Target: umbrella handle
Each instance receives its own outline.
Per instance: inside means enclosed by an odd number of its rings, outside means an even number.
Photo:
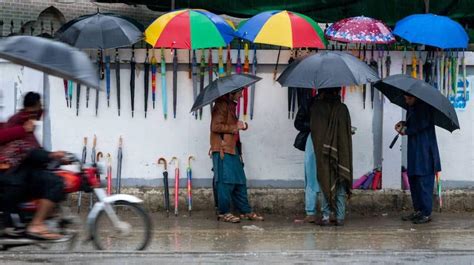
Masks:
[[[172,157],[172,158],[169,163],[171,165],[175,160],[175,168],[178,168],[179,170],[179,159],[176,157]]]
[[[195,160],[194,155],[193,157],[192,155],[188,157],[188,168],[191,168],[191,160]]]
[[[389,147],[391,150],[397,141],[399,137],[399,134],[397,134],[393,139]]]
[[[103,159],[103,153],[102,152],[98,152],[96,156],[96,162],[99,162],[102,157]]]
[[[97,138],[95,134],[93,140],[93,147],[96,147],[97,142]]]
[[[162,157],[158,159],[158,165],[162,164],[164,165],[164,169],[166,172],[167,168],[167,162],[165,158]]]
[[[87,139],[88,141],[87,137],[84,137],[83,143],[84,141],[84,146],[87,146]]]
[[[119,138],[119,147],[121,148],[123,145],[123,140],[121,135]]]

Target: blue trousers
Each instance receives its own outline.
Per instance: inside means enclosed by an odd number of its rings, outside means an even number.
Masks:
[[[320,190],[319,185],[317,178],[316,162],[316,158],[312,140],[310,135],[307,139],[305,149],[305,159],[304,163],[305,171],[305,210],[307,215],[316,215],[317,209],[316,209],[318,194]]]
[[[343,220],[345,219],[346,201],[346,192],[343,185],[338,184],[336,187],[336,202],[335,209],[336,219],[339,220]],[[323,192],[322,201],[321,199],[322,211],[322,215],[324,220],[328,220],[330,216],[331,210],[331,208],[327,197]]]
[[[218,207],[219,214],[226,214],[231,212],[231,203],[233,204],[234,208],[242,214],[252,213],[252,211],[248,201],[247,188],[246,184],[232,184],[224,183],[218,180],[216,184],[217,187]]]
[[[411,196],[414,210],[421,212],[423,216],[430,216],[432,212],[433,202],[433,192],[435,179],[434,175],[428,175],[418,176],[409,176],[408,179],[409,180]]]

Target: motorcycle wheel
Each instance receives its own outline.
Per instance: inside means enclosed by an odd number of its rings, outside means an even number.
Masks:
[[[123,235],[117,228],[116,229],[104,210],[100,212],[95,221],[91,233],[95,247],[100,250],[120,250],[125,251],[142,250],[146,249],[150,242],[152,237],[152,225],[150,217],[144,209],[139,205],[123,201],[119,201],[111,205],[120,221],[125,222],[129,225],[130,229],[129,233]]]

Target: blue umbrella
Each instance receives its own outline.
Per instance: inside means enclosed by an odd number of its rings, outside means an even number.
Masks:
[[[412,43],[428,45],[444,49],[461,48],[467,48],[469,39],[467,34],[463,27],[457,22],[448,17],[431,14],[416,14],[407,17],[397,22],[393,34],[394,34]]]

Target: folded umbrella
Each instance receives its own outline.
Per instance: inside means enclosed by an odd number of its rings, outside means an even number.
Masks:
[[[162,94],[162,106],[164,118],[166,121],[167,117],[167,93],[166,74],[166,63],[164,54],[164,50],[165,49],[161,48],[161,74]]]
[[[240,48],[240,43],[239,41],[239,45],[237,53],[236,68],[236,74],[241,74],[242,72],[242,66],[240,53],[241,47]],[[238,119],[240,115],[240,111],[241,99],[238,99],[237,104],[236,111],[236,115]]]
[[[202,93],[204,90],[204,78],[206,69],[205,68],[205,50],[202,50],[201,56],[200,67],[200,88],[199,93]],[[200,108],[199,111],[199,119],[202,120],[202,108]],[[197,100],[196,98],[195,100]]]
[[[99,154],[96,155],[97,138],[95,134],[94,136],[93,140],[93,144],[91,152],[91,162],[94,166],[98,161],[96,160],[99,155]],[[89,198],[90,198],[89,203],[89,207],[91,210],[93,203],[93,193],[90,193]],[[100,176],[98,172],[97,174],[96,177],[99,181],[100,180]],[[99,153],[101,154],[100,151]]]
[[[248,74],[250,70],[249,59],[249,50],[248,43],[245,43],[244,46],[244,59],[243,72],[244,74]],[[243,92],[243,110],[244,120],[248,119],[247,118],[248,102],[248,87],[244,87]]]
[[[255,90],[256,86],[255,83],[251,85],[251,93],[250,98],[251,96],[250,103],[250,119],[253,120],[254,114],[255,95]],[[252,75],[256,75],[257,71],[257,63],[258,65],[257,56],[257,52],[256,45],[254,45],[254,54],[252,62],[252,71],[251,69]]]
[[[221,46],[218,50],[218,73],[219,77],[222,77],[226,75],[224,67],[223,58],[223,49]]]
[[[177,157],[172,157],[170,164],[172,164],[175,160],[175,184],[174,189],[175,187],[174,196],[174,213],[176,217],[178,214],[179,195],[179,180],[180,176],[179,167],[179,161]]]
[[[105,70],[106,88],[107,102],[107,106],[110,107],[110,71],[110,56],[106,55],[105,58]]]
[[[148,53],[148,48],[147,46],[146,53],[146,57],[144,63],[144,103],[145,119],[147,116],[148,103],[149,87],[149,77],[150,65]]]
[[[434,124],[451,132],[460,128],[456,112],[449,100],[445,97],[435,88],[424,81],[410,77],[406,75],[393,75],[375,83],[374,86],[379,90],[393,103],[403,108],[407,108],[404,97],[404,94],[410,94],[429,105],[433,108]]]
[[[278,82],[283,86],[288,87],[316,88],[320,89],[325,88],[360,85],[377,81],[379,78],[377,72],[354,56],[344,52],[334,51],[324,51],[303,58],[299,58],[289,65],[278,78]]]
[[[73,100],[72,102],[73,96],[73,88],[74,82],[70,80],[68,80],[68,95],[70,104],[69,107],[72,108],[73,106]]]
[[[106,176],[107,182],[107,195],[109,195],[110,197],[112,190],[112,159],[110,153],[108,153],[107,156],[107,172]]]
[[[123,155],[122,151],[123,147],[123,140],[121,136],[119,139],[119,145],[117,155],[117,166],[116,185],[116,193],[119,194],[120,194],[121,190],[121,177],[122,165]]]
[[[199,68],[197,62],[196,54],[196,50],[193,50],[192,53],[192,74],[193,92],[193,99],[194,101],[197,97],[198,93],[198,76]],[[197,112],[194,113],[195,119],[197,119]]]
[[[191,160],[195,160],[193,156],[189,156],[188,160],[187,175],[187,186],[188,204],[188,211],[191,216],[192,206],[192,175]]]
[[[77,117],[79,113],[80,97],[81,89],[81,85],[78,83],[77,82],[76,89],[76,115]]]
[[[210,104],[218,98],[224,95],[253,84],[257,82],[262,79],[259,77],[247,74],[232,74],[232,75],[221,78],[215,80],[210,84],[199,94],[192,107],[191,112],[199,109],[209,104]]]
[[[159,158],[158,163],[158,165],[163,164],[164,168],[163,172],[163,176],[164,194],[164,207],[168,216],[169,216],[170,208],[169,188],[168,178],[167,163],[166,159],[164,158]]]
[[[130,76],[130,85],[131,101],[131,105],[132,117],[134,117],[134,110],[135,92],[135,76],[136,64],[134,54],[134,49],[132,49],[132,56],[130,62],[131,71]]]
[[[120,80],[120,59],[118,49],[116,49],[115,58],[115,64],[116,80],[117,98],[118,112],[118,116],[120,116],[121,102],[120,95],[121,97]]]
[[[67,105],[68,109],[69,108],[69,104],[68,89],[68,80],[64,79],[63,78],[63,83],[64,87],[65,97]]]
[[[152,91],[152,95],[153,109],[155,109],[156,93],[156,82],[157,64],[157,60],[155,56],[155,51],[156,50],[152,49],[151,68],[151,77]]]
[[[178,60],[177,49],[174,49],[173,52],[173,118],[176,119],[177,97],[177,90],[178,72]]]

